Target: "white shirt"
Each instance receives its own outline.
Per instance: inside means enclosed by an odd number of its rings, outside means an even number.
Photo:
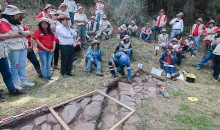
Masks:
[[[83,14],[76,13],[74,17],[74,21],[81,21],[88,22],[88,20],[86,15],[82,13]],[[81,22],[83,23],[75,23],[78,25],[83,25],[85,23]]]
[[[74,37],[78,36],[77,35],[77,34],[73,29],[69,29],[63,25],[61,24],[59,24],[56,28],[56,32],[59,42],[60,45],[72,45],[76,42],[74,42]]]
[[[100,22],[100,27],[101,25],[103,29],[107,29],[110,24],[108,20],[104,21],[102,19]]]
[[[170,21],[170,25],[172,25],[172,29],[180,29],[182,33],[184,26],[184,24],[182,19],[174,18],[174,19]],[[180,22],[175,22],[178,21]]]
[[[133,30],[138,29],[137,25],[131,26],[133,25],[129,25],[128,28]]]
[[[73,0],[66,0],[65,2],[64,0],[64,4],[68,6],[67,11],[70,12],[75,13],[77,9],[77,6],[75,1]]]

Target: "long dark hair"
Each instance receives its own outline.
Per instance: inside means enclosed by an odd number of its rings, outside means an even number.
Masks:
[[[46,33],[49,33],[49,35],[53,36],[53,34],[50,27],[50,24],[46,22],[48,25],[47,30],[46,28],[46,32],[41,25],[42,22],[38,24],[39,28],[44,35],[46,35]]]
[[[20,25],[21,24],[20,20],[16,20],[14,19],[14,15],[4,15],[6,14],[2,15],[2,18],[4,18],[8,20],[8,22],[14,25]]]
[[[129,39],[128,42],[126,42],[126,39],[122,40],[125,42],[123,43],[129,43],[130,41]]]

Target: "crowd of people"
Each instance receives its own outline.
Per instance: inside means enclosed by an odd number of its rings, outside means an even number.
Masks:
[[[113,36],[114,29],[112,25],[105,14],[105,6],[102,0],[98,0],[98,3],[94,6],[96,16],[91,16],[89,21],[84,13],[85,9],[78,3],[73,0],[65,0],[60,5],[57,11],[52,4],[46,4],[42,12],[41,12],[35,17],[38,22],[38,28],[34,29],[33,36],[28,28],[22,21],[25,17],[25,13],[19,10],[16,6],[7,4],[5,10],[1,13],[0,32],[0,70],[10,95],[14,95],[15,96],[25,94],[22,87],[32,87],[36,85],[32,82],[28,81],[25,68],[27,58],[32,63],[38,75],[43,81],[48,82],[53,79],[51,75],[52,65],[54,69],[60,69],[60,74],[65,78],[76,75],[72,73],[72,66],[77,59],[76,52],[87,47],[85,59],[87,76],[91,75],[91,69],[93,65],[97,66],[96,76],[103,76],[102,69],[102,57],[101,42],[97,40],[104,34],[106,39],[107,40]],[[158,12],[159,16],[152,22],[154,26],[151,28],[150,23],[146,23],[144,27],[140,29],[140,34],[139,29],[134,20],[130,21],[130,25],[128,26],[124,23],[119,27],[117,32],[119,41],[118,45],[111,57],[108,63],[110,72],[112,75],[112,79],[116,77],[115,67],[122,76],[126,75],[123,68],[127,67],[128,77],[128,82],[131,83],[131,70],[130,59],[133,53],[132,48],[131,38],[136,37],[139,41],[139,37],[146,42],[151,43],[151,36],[153,31],[158,31],[158,46],[162,48],[164,51],[159,60],[161,67],[166,73],[168,79],[173,79],[179,75],[174,73],[176,64],[181,66],[181,63],[184,52],[189,51],[192,57],[196,57],[193,50],[195,44],[195,53],[198,53],[200,46],[200,40],[203,35],[204,37],[203,41],[204,43],[204,59],[198,64],[197,69],[201,69],[203,65],[211,59],[213,60],[213,75],[216,80],[220,80],[219,74],[220,72],[219,64],[220,60],[220,32],[219,28],[215,26],[216,22],[212,20],[208,22],[208,28],[203,23],[202,17],[198,19],[191,29],[190,34],[185,40],[182,40],[181,35],[184,29],[183,16],[182,12],[176,15],[176,18],[172,19],[169,23],[172,27],[172,31],[170,37],[167,33],[166,26],[168,19],[163,8]],[[37,58],[33,48],[34,41],[36,42],[40,61]],[[58,66],[59,61],[59,57],[61,57],[61,67]],[[1,95],[0,100],[1,102],[5,100]],[[9,57],[10,63],[10,68],[8,62],[7,57]],[[86,40],[91,43],[91,45],[87,44]],[[76,30],[72,28],[76,25]]]

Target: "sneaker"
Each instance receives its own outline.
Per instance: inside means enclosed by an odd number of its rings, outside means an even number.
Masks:
[[[63,74],[63,78],[67,78],[67,74]]]
[[[171,75],[171,79],[174,79],[180,76],[179,72],[178,74],[176,74],[172,76]]]
[[[61,68],[57,65],[54,65],[54,69],[59,69]]]
[[[19,90],[22,90],[23,89],[18,82],[16,83],[14,83],[15,88]]]
[[[42,81],[49,82],[49,79],[46,77],[41,78],[44,80]]]
[[[103,76],[102,72],[100,71],[99,71],[95,74],[98,76]]]
[[[5,102],[5,98],[3,98],[0,94],[0,102]]]
[[[16,88],[13,92],[9,92],[9,95],[14,96],[16,96],[26,94],[25,92],[17,89]]]
[[[200,70],[202,68],[198,67],[197,66],[197,70]]]
[[[49,75],[48,80],[55,80],[50,76]]]
[[[195,57],[193,54],[192,57]]]
[[[90,76],[91,74],[88,70],[87,72],[87,76]]]
[[[73,77],[76,75],[71,72],[66,74]]]
[[[34,87],[35,85],[35,83],[32,83],[26,80],[27,81],[25,81],[21,83],[21,87]]]

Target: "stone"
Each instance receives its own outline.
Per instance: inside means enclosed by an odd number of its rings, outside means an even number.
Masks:
[[[144,95],[144,99],[148,99],[150,96],[146,94]]]
[[[150,75],[149,74],[149,78],[152,78],[154,76]]]
[[[109,105],[105,108],[105,112],[108,113],[113,113],[113,114],[118,110],[117,105]]]
[[[116,116],[114,114],[110,114],[106,113],[106,115],[104,115],[103,119],[102,119],[104,123],[105,127],[106,125],[109,130],[113,125],[114,127]]]
[[[43,115],[45,116],[41,116],[35,119],[35,121],[34,121],[36,126],[38,126],[45,122],[47,119],[47,115]]]
[[[128,119],[126,122],[126,124],[136,124],[140,122],[141,120],[139,116],[137,115],[133,115],[129,118]]]
[[[133,102],[124,100],[123,102],[122,100],[122,103],[130,107],[132,106],[136,106],[137,105]]]
[[[134,87],[134,91],[137,92],[141,92],[144,88],[144,86],[143,86],[138,85]]]
[[[143,85],[141,78],[137,77],[136,76],[133,80],[137,82],[139,85]]]
[[[134,82],[133,81],[132,86],[136,86],[137,84],[138,83]]]
[[[159,81],[161,82],[156,83],[157,88],[158,87],[161,87],[163,84],[163,82]]]
[[[174,83],[167,81],[167,88],[170,88],[176,91],[179,91],[180,90]]]
[[[155,98],[153,99],[157,98],[157,96],[156,92],[153,92],[145,91],[145,95],[146,94],[151,98]]]
[[[142,102],[140,98],[137,98],[136,101],[136,103],[138,107],[141,106]]]
[[[144,75],[143,76],[142,74],[141,79],[143,82],[147,82],[148,80],[148,76]]]
[[[55,124],[59,123],[55,117],[51,114],[48,114],[47,118],[47,122],[50,123]]]
[[[140,75],[138,71],[136,74],[136,76],[139,76]]]
[[[111,90],[108,95],[112,97],[118,97],[118,91],[114,89],[115,90]]]
[[[54,126],[53,129],[54,130],[61,130],[62,126],[59,124],[58,124]]]
[[[155,82],[146,82],[148,83],[144,83],[144,89],[148,89],[150,87],[155,87],[156,88],[157,87]]]
[[[125,95],[133,97],[135,96],[135,92],[133,91],[120,91],[120,96]]]
[[[94,95],[92,98],[92,101],[103,101],[104,100],[104,96],[100,94],[96,94],[98,95]]]
[[[144,99],[144,97],[141,93],[137,93],[136,96],[136,98],[138,98],[142,100]]]
[[[160,82],[162,81],[156,78],[153,78],[153,81],[157,83]]]
[[[87,121],[96,120],[99,115],[101,111],[101,102],[95,101],[91,103],[92,104],[87,105],[84,111],[84,116],[86,120]]]
[[[127,83],[119,82],[119,85],[118,86],[120,91],[128,91],[133,90],[133,89],[132,85]]]
[[[87,98],[89,97],[85,98],[80,102],[81,107],[83,108],[87,107],[85,106],[88,105],[90,103],[91,99],[92,98]]]
[[[86,123],[81,123],[74,127],[72,130],[94,130],[95,128],[95,124],[88,122],[84,122]]]
[[[34,126],[31,124],[27,124],[29,125],[26,125],[20,128],[20,130],[32,130]],[[6,130],[6,129],[5,128],[5,130]],[[9,130],[9,129],[8,128],[8,130]]]
[[[121,101],[127,100],[125,101],[135,102],[135,100],[129,96],[123,95],[121,97]]]
[[[148,90],[150,92],[156,92],[156,88],[154,87],[149,87]]]
[[[123,130],[137,130],[134,126],[128,125],[124,125],[123,128]]]
[[[154,79],[150,78],[149,77],[148,82],[153,82],[153,80]]]
[[[130,112],[128,111],[124,111],[120,110],[119,116],[121,117],[118,119],[121,119],[128,115]]]
[[[51,130],[52,129],[51,126],[52,125],[50,125],[46,123],[41,126],[41,130]]]
[[[68,124],[71,122],[76,120],[77,117],[78,119],[79,114],[82,113],[83,110],[80,104],[75,102],[74,104],[66,106],[63,110],[61,114],[61,116],[65,123]]]

